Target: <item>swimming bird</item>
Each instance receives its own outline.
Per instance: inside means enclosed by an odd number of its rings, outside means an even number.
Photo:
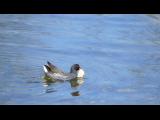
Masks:
[[[73,64],[70,69],[70,71],[71,72],[67,73],[61,70],[57,67],[48,61],[47,60],[47,65],[43,65],[43,68],[45,75],[53,80],[58,80],[62,81],[71,80],[77,78],[83,78],[84,76],[84,71],[80,66],[79,64]]]

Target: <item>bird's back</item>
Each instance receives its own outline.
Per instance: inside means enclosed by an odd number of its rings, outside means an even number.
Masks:
[[[66,73],[59,69],[55,66],[49,62],[48,61],[46,66],[45,64],[43,67],[46,77],[47,76],[53,79],[58,80],[64,80],[62,81],[73,79],[77,76],[76,75],[72,73]]]
[[[72,73],[62,73],[64,74],[60,73],[47,73],[47,77],[48,76],[56,80],[63,80],[64,81],[76,78],[76,77],[77,76]]]

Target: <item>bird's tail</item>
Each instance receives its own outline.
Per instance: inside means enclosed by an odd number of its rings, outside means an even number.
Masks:
[[[49,68],[46,64],[45,66],[44,64],[43,69],[45,73],[51,72],[50,66]]]

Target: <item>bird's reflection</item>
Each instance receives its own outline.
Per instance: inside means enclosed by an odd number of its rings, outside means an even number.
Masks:
[[[74,96],[80,96],[80,92],[76,90],[80,87],[78,86],[82,85],[84,83],[84,79],[82,78],[77,78],[73,79],[69,81],[72,89],[74,89],[74,92],[71,92],[71,95]]]
[[[76,78],[72,79],[65,82],[69,82],[71,87],[73,91],[71,93],[72,96],[80,96],[80,92],[78,90],[79,86],[80,86],[84,83],[84,79],[82,78]],[[43,79],[44,79],[43,84],[46,88],[46,93],[51,92],[52,92],[51,88],[49,88],[49,86],[54,84],[58,82],[64,82],[66,81],[54,80],[47,76],[44,76]],[[53,90],[54,92],[56,91],[54,90]]]
[[[84,83],[84,79],[82,78],[76,78],[74,79],[73,79],[69,81],[71,85],[72,88],[76,88]]]
[[[46,75],[44,76],[43,77],[43,85],[45,88],[45,93],[49,93],[56,92],[56,89],[55,91],[52,85],[55,83],[57,82]]]
[[[71,95],[74,96],[80,96],[80,95],[79,91],[74,91],[76,92],[71,92]]]

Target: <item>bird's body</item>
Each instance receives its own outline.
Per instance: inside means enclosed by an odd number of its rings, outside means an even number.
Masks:
[[[84,77],[84,73],[83,68],[82,70],[78,64],[76,64],[72,65],[70,72],[71,73],[67,73],[61,70],[54,65],[49,62],[46,63],[48,64],[43,66],[43,67],[45,75],[50,78],[54,80],[58,80],[63,81],[69,80],[77,78],[82,78]]]

